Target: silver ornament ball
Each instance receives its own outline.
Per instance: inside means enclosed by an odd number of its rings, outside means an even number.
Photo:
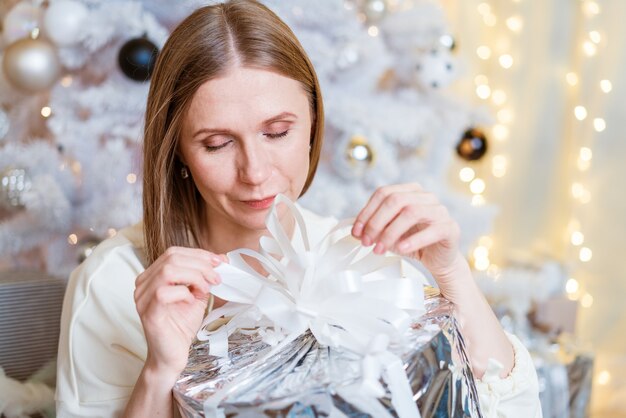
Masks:
[[[31,189],[31,180],[26,170],[19,168],[13,168],[11,167],[4,170],[0,173],[0,206],[10,211],[14,211],[24,207],[24,202],[23,198],[25,193]]]
[[[5,49],[3,61],[3,68],[6,78],[12,85],[18,89],[28,93],[36,93],[50,88],[56,81],[59,77],[61,72],[61,65],[57,55],[56,50],[52,44],[45,40],[40,39],[23,38],[11,44]]]

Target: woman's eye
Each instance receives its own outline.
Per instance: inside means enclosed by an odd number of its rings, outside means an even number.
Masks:
[[[285,131],[277,133],[266,133],[264,134],[266,137],[274,139],[279,138],[285,137],[288,134],[289,130],[285,130]]]
[[[205,145],[205,149],[209,152],[213,152],[223,148],[230,144],[233,141],[226,141],[218,145]]]

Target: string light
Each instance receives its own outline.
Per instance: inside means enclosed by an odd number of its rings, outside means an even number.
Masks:
[[[370,26],[368,29],[368,34],[373,37],[374,37],[378,36],[379,32],[379,29],[375,26]]]
[[[507,54],[504,54],[499,57],[499,62],[502,67],[506,69],[510,69],[513,64],[513,59],[511,55]]]
[[[512,16],[506,20],[506,24],[509,29],[514,32],[519,32],[522,30],[523,26],[523,21],[521,17],[517,16]]]
[[[77,235],[72,233],[72,234],[69,235],[67,240],[70,245],[75,245],[78,243],[78,239]]]
[[[570,72],[566,74],[566,79],[567,83],[571,86],[573,86],[577,85],[578,81],[578,77],[576,73],[572,72]]]
[[[594,1],[585,1],[583,4],[583,10],[588,17],[592,17],[600,13],[600,6]]]
[[[605,93],[609,93],[612,89],[612,84],[609,80],[603,79],[605,80],[601,80],[600,84],[601,90]]]
[[[582,232],[578,231],[574,231],[571,235],[571,241],[572,245],[579,246],[583,244],[584,242],[584,235]]]
[[[73,80],[72,76],[68,76],[70,75],[62,77],[62,78],[60,82],[62,86],[66,88],[70,86],[73,82]]]
[[[478,86],[483,85],[487,85],[489,84],[488,79],[485,75],[479,74],[474,79],[475,84]]]
[[[579,259],[583,262],[589,262],[592,258],[592,251],[590,248],[586,247],[582,247],[579,252]]]
[[[595,118],[593,121],[594,129],[598,132],[602,132],[605,130],[606,126],[604,119],[600,118]]]
[[[587,111],[585,107],[580,105],[575,107],[574,112],[576,119],[580,120],[578,121],[583,121],[587,116]]]
[[[601,36],[599,32],[597,31],[593,31],[589,32],[589,37],[592,42],[596,44],[599,44],[601,40]]]
[[[600,385],[606,385],[610,382],[611,378],[611,374],[608,371],[604,370],[598,374],[597,381],[597,383]]]
[[[51,115],[52,111],[50,107],[49,106],[46,106],[42,107],[40,114],[45,118],[47,118]]]
[[[569,294],[574,294],[578,292],[579,288],[579,284],[577,280],[573,278],[569,278],[566,283],[566,292]]]
[[[479,98],[483,99],[483,100],[488,98],[491,94],[491,89],[488,85],[484,84],[483,85],[479,85],[476,89],[476,93]]]
[[[597,47],[596,46],[593,42],[589,41],[585,41],[582,46],[583,50],[586,55],[590,57],[595,55],[597,51]]]
[[[469,167],[465,167],[461,169],[459,173],[459,177],[462,181],[467,183],[473,180],[475,176],[475,173],[473,169]]]
[[[592,295],[588,293],[586,293],[581,299],[580,303],[584,308],[588,308],[592,306],[594,300]]]
[[[136,183],[137,177],[137,175],[133,173],[129,173],[126,178],[126,180],[129,184],[133,184]]]
[[[491,49],[488,47],[483,45],[477,48],[476,52],[479,58],[486,60],[490,58],[491,56]]]
[[[114,228],[109,228],[107,231],[107,233],[109,237],[113,237],[117,234],[117,230]]]
[[[486,187],[485,181],[479,178],[476,178],[470,182],[470,188],[471,192],[477,195],[482,193],[485,191]]]

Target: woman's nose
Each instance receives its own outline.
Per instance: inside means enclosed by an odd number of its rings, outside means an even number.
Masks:
[[[244,145],[239,167],[239,176],[242,182],[253,185],[260,185],[270,177],[272,169],[272,161],[270,152],[263,147],[263,144],[253,143]]]

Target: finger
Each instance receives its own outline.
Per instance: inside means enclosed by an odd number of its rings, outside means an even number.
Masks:
[[[136,302],[138,306],[147,306],[150,302],[161,289],[165,287],[173,287],[179,285],[183,285],[191,290],[194,295],[198,295],[209,294],[211,286],[205,277],[205,273],[195,269],[168,265],[162,267],[158,275],[152,280],[143,286],[136,289]]]
[[[450,219],[447,210],[441,205],[409,205],[400,210],[400,214],[393,219],[380,233],[375,239],[376,245],[373,251],[377,254],[381,254],[388,250],[395,248],[405,236],[411,235],[421,229],[425,229],[428,225],[446,222]],[[419,224],[423,228],[417,229]]]
[[[409,184],[391,185],[378,188],[372,195],[366,204],[356,217],[355,222],[353,226],[352,233],[356,238],[362,238],[363,229],[366,223],[375,212],[383,201],[391,194],[397,192],[419,191],[422,190],[420,185],[416,183],[407,183]]]
[[[432,201],[433,196],[430,194],[412,192],[397,192],[390,195],[382,202],[377,210],[365,224],[363,239],[365,245],[378,242],[381,234],[385,229],[396,217],[400,216],[407,207],[413,207],[417,211],[420,206],[427,205],[427,202]]]
[[[455,221],[449,220],[451,221],[431,225],[401,240],[395,249],[396,252],[403,255],[417,255],[418,251],[431,245],[440,242],[452,247],[458,239],[458,226]]]
[[[207,267],[215,267],[223,262],[223,260],[221,256],[202,249],[181,247],[170,247],[147,269],[152,270],[157,270],[162,266],[166,264],[171,263],[178,265],[194,265],[200,269],[204,269]],[[142,275],[136,279],[136,286],[138,286],[146,280],[150,276]],[[197,262],[204,262],[205,264],[199,266]]]

